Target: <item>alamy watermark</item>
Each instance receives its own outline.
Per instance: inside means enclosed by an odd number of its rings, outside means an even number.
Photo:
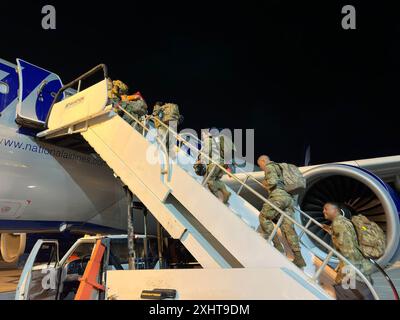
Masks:
[[[347,290],[348,289],[356,289],[356,273],[355,269],[351,266],[349,265],[345,265],[341,270],[342,275],[344,275],[342,279],[341,284],[342,288]]]
[[[342,18],[341,24],[343,29],[345,30],[354,29],[352,30],[356,29],[356,10],[354,6],[350,5],[345,5],[342,9],[341,13],[346,15]]]
[[[177,122],[171,121],[167,127],[152,128],[148,132],[146,137],[151,143],[146,152],[146,159],[149,164],[162,164],[167,160],[163,156],[166,152],[168,155],[168,160],[179,164],[184,167],[197,161],[207,165],[211,163],[217,163],[221,165],[230,165],[238,167],[247,172],[254,170],[255,156],[254,129],[234,129],[233,131],[229,129],[201,129],[200,137],[195,129],[186,128],[178,132],[177,129]]]
[[[42,7],[41,13],[44,14],[44,15],[41,22],[42,28],[45,30],[55,30],[56,28],[56,10],[54,6],[52,5],[46,5]]]
[[[42,282],[41,282],[43,290],[53,290],[57,289],[57,277],[58,273],[56,268],[50,267],[49,267],[41,270],[41,273],[45,275],[42,279]]]
[[[48,4],[43,6],[40,12],[44,15],[41,22],[42,28],[45,30],[56,30],[56,10],[54,6]],[[341,24],[343,29],[347,30],[352,29],[356,29],[356,10],[354,6],[350,5],[346,5],[342,7],[341,13],[346,15],[342,19]]]

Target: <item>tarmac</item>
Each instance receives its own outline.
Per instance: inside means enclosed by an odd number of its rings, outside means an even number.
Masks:
[[[15,269],[0,269],[0,300],[14,300],[15,295],[15,291],[17,286],[20,275],[22,271],[21,269],[17,269],[13,268]]]

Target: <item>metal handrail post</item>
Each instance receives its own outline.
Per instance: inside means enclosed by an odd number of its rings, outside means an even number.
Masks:
[[[278,230],[283,222],[284,217],[282,214],[281,216],[277,223],[274,227],[273,231],[269,237],[268,240],[268,241],[270,244],[277,233]]]
[[[324,260],[320,267],[319,267],[317,271],[314,275],[312,279],[315,281],[318,280],[323,271],[327,265],[333,254],[333,251],[330,251],[326,258]]]

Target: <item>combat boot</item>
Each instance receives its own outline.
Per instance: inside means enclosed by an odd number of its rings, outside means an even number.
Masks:
[[[306,266],[306,264],[304,260],[300,251],[296,251],[292,252],[294,253],[294,258],[293,262],[297,267],[302,268]]]

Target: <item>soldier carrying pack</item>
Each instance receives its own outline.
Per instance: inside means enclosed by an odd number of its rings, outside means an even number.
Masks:
[[[385,235],[383,231],[375,222],[371,221],[365,216],[360,214],[352,217],[351,221],[356,231],[359,244],[360,250],[364,256],[369,258],[376,259],[380,258],[384,254],[386,246],[386,239]]]
[[[285,191],[292,195],[297,194],[298,194],[304,190],[305,190],[306,186],[306,180],[301,172],[298,168],[298,167],[292,164],[282,163],[277,164],[281,170],[284,183],[284,187]]]
[[[153,116],[155,116],[158,121],[155,122],[156,129],[157,128],[161,126],[161,125],[159,121],[163,122],[166,125],[168,125],[170,121],[177,121],[179,125],[183,120],[183,118],[180,114],[178,105],[174,103],[166,103],[164,104],[160,102],[158,102],[155,106],[153,112]]]

